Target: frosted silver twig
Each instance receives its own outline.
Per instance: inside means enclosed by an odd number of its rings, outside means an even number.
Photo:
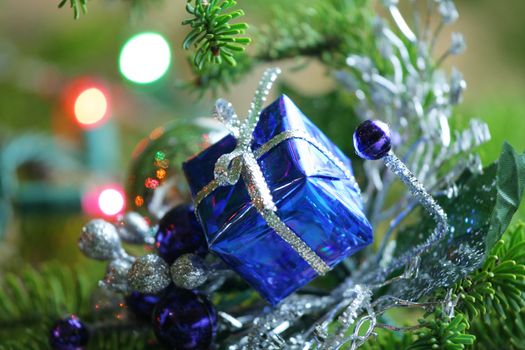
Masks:
[[[434,199],[425,189],[423,185],[419,181],[398,157],[391,151],[386,156],[382,158],[385,164],[389,170],[396,174],[407,187],[411,193],[427,211],[436,222],[436,227],[433,232],[424,243],[418,245],[404,254],[400,258],[396,259],[387,267],[388,271],[392,271],[404,265],[425,251],[434,244],[441,240],[448,231],[449,228],[446,214],[439,204]]]

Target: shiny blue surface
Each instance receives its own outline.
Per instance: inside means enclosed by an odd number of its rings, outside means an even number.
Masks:
[[[175,288],[171,288],[161,299],[155,307],[153,314],[152,321],[153,329],[158,340],[168,349],[185,350],[210,350],[216,335],[217,329],[217,313],[214,307],[208,299],[203,295],[197,292]]]
[[[135,291],[134,291],[124,297],[126,305],[133,313],[137,318],[147,322],[151,320],[153,310],[158,302],[160,298],[158,295],[152,294],[145,294]]]
[[[194,209],[192,205],[181,204],[173,208],[166,213],[159,222],[158,229],[155,238],[155,244],[159,256],[163,258],[168,264],[172,264],[176,259],[182,255],[191,253],[204,256],[208,253],[208,248],[204,234],[200,225],[194,213]]]
[[[361,200],[351,181],[327,157],[306,141],[298,139],[293,139],[281,143],[258,160],[277,206],[279,217],[321,257],[331,267],[372,242],[372,230],[362,210]],[[275,304],[316,277],[316,273],[300,256],[269,227],[251,203],[242,178],[236,185],[219,188],[201,202],[198,213],[211,250],[219,256],[271,303]],[[321,143],[351,169],[350,160],[318,129],[300,111],[289,98],[283,95],[264,110],[254,133],[252,148],[256,149],[284,130],[304,130]],[[185,173],[194,195],[213,178],[214,165],[219,156],[234,150],[235,142],[232,136],[228,136],[184,164]]]

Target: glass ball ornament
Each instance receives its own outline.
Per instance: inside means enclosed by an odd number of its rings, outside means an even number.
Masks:
[[[125,304],[132,312],[137,318],[146,321],[150,321],[152,316],[153,311],[160,298],[158,295],[152,294],[146,294],[135,291],[125,296]]]
[[[138,143],[132,155],[132,161],[127,179],[126,188],[127,208],[131,211],[135,211],[155,221],[163,216],[166,211],[178,204],[191,201],[191,194],[185,180],[182,165],[183,161],[198,153],[227,134],[227,132],[219,122],[209,118],[198,118],[191,121],[175,121],[155,129],[145,138]]]
[[[369,160],[375,160],[383,158],[391,149],[391,135],[390,130],[387,124],[377,120],[366,120],[357,127],[353,135],[353,141],[356,152],[361,158]]]
[[[157,303],[153,315],[153,328],[156,336],[159,342],[172,349],[179,350],[208,350],[213,342],[216,334],[217,322],[217,314],[215,309],[211,303],[202,295],[196,292],[188,290],[174,288]]]
[[[81,350],[88,344],[89,336],[89,332],[86,326],[80,319],[73,315],[66,318],[56,321],[50,331],[49,342],[52,349],[57,350]]]
[[[155,237],[158,254],[161,257],[170,265],[179,257],[185,254],[192,253],[203,257],[208,251],[208,245],[203,231],[201,226],[198,222],[192,205],[182,204],[168,211],[159,222],[158,229]]]

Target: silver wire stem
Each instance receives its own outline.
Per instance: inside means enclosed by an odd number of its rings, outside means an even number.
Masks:
[[[393,262],[388,268],[390,272],[404,265],[418,255],[424,252],[434,244],[441,240],[449,230],[449,227],[446,213],[430,194],[429,194],[421,183],[407,167],[391,150],[386,156],[382,158],[387,168],[399,177],[407,187],[411,193],[426,210],[436,222],[436,227],[433,232],[424,243],[418,245]]]

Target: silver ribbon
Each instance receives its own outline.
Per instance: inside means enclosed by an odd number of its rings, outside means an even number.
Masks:
[[[214,172],[214,178],[198,192],[194,199],[195,211],[197,212],[199,204],[218,187],[233,185],[237,183],[241,176],[245,182],[247,191],[254,206],[269,226],[286,242],[320,275],[326,274],[330,268],[309,246],[282,221],[276,213],[277,209],[270,190],[259,165],[257,159],[282,142],[291,139],[303,139],[312,145],[331,160],[338,168],[342,170],[347,178],[352,180],[355,188],[360,191],[353,176],[343,163],[321,144],[304,132],[297,130],[285,131],[277,135],[256,150],[250,149],[253,138],[253,133],[259,119],[259,114],[266,99],[270,89],[280,72],[279,68],[271,68],[265,71],[257,89],[246,119],[241,122],[230,103],[222,99],[217,100],[214,112],[214,116],[224,124],[237,141],[237,146],[232,152],[222,155],[216,162]]]

